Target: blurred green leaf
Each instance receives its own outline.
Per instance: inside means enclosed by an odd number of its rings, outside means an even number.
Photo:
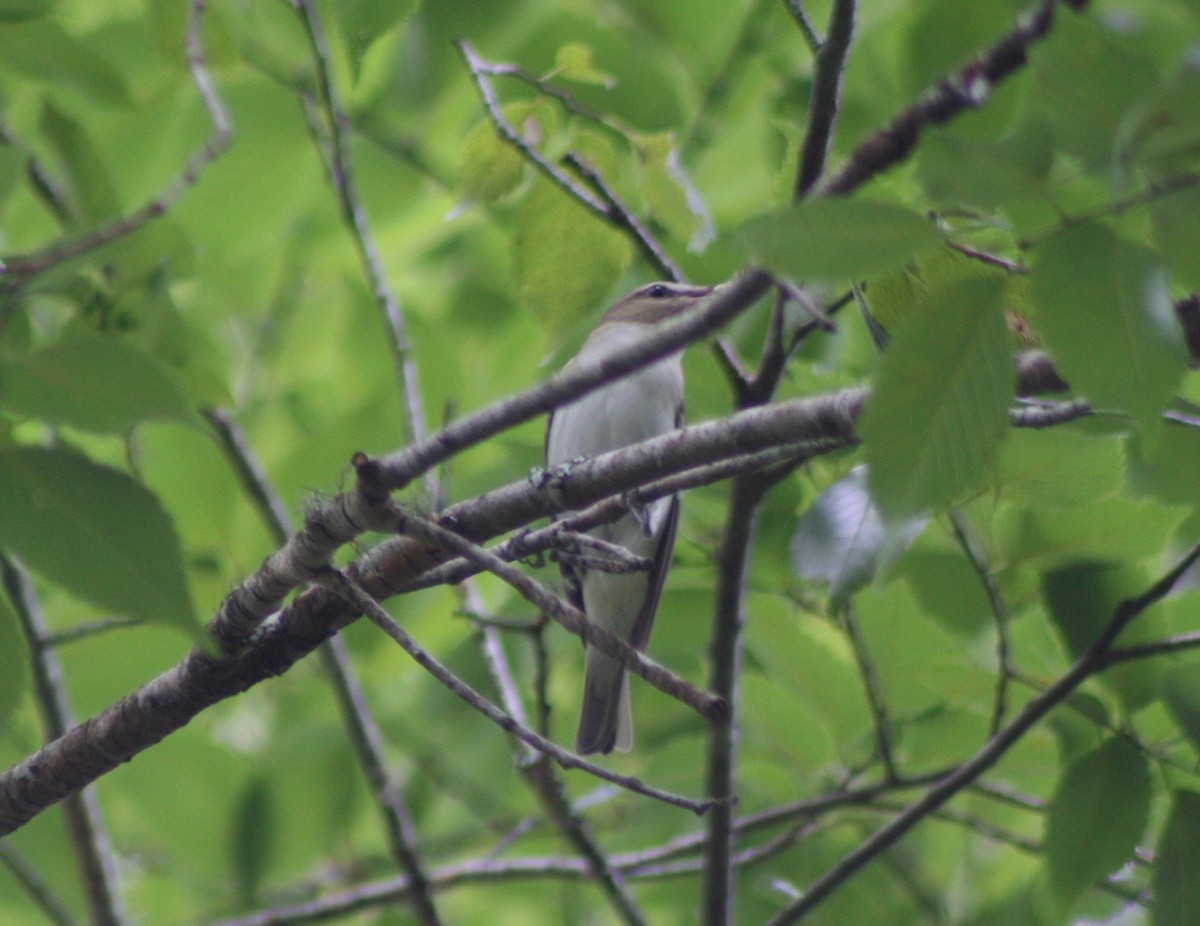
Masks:
[[[115,217],[121,213],[120,201],[99,153],[78,122],[48,100],[42,108],[41,130],[52,144],[64,169],[64,178],[69,185],[71,199],[76,211],[75,219],[83,227],[98,225],[101,221]]]
[[[1187,513],[1184,508],[1163,506],[1160,502],[1137,502],[1119,497],[1094,501],[1085,506],[1062,508],[1029,507],[1022,505],[1004,505],[999,511],[995,528],[998,544],[1006,558],[1015,562],[1048,561],[1052,564],[1062,564],[1070,560],[1097,559],[1116,561],[1127,559],[1135,561],[1154,556],[1161,551]]]
[[[879,272],[900,266],[914,257],[937,246],[942,239],[933,223],[909,209],[890,204],[837,198],[805,201],[786,211],[752,220],[741,231],[751,258],[772,270],[806,282],[838,281]]]
[[[180,387],[159,363],[132,345],[111,337],[73,335],[26,357],[0,363],[0,406],[13,415],[43,420],[55,424],[66,424],[93,432],[123,434],[141,421],[159,418],[194,421],[195,417]]]
[[[527,309],[552,331],[558,331],[580,320],[582,313],[597,305],[608,295],[630,257],[629,240],[613,228],[587,213],[585,209],[548,181],[538,178],[518,210],[513,247],[518,280]]]
[[[16,23],[46,15],[54,9],[57,4],[58,0],[0,0],[0,22],[11,23]]]
[[[1200,880],[1194,875],[1200,868],[1200,794],[1190,790],[1175,790],[1171,809],[1157,847],[1152,883],[1155,902],[1152,921],[1155,926],[1194,926],[1200,906]]]
[[[992,464],[1008,425],[1007,410],[1014,388],[998,282],[986,278],[959,282],[935,293],[925,314],[898,328],[883,360],[879,376],[859,427],[866,446],[872,495],[886,519],[904,519],[952,501],[978,485]]]
[[[1065,379],[1098,408],[1127,411],[1145,428],[1153,429],[1164,406],[1185,371],[1186,350],[1170,298],[1165,275],[1151,252],[1119,241],[1107,228],[1087,223],[1056,236],[1038,248],[1033,271],[1032,298],[1035,307],[1034,326],[1045,341]]]
[[[180,544],[170,520],[154,495],[124,474],[64,448],[0,447],[0,543],[17,553],[30,568],[70,592],[121,615],[173,625],[195,635],[198,631],[184,575]]]
[[[998,142],[974,140],[943,130],[929,133],[919,149],[918,176],[932,198],[937,202],[995,208],[1013,201],[1043,195],[1042,184],[1052,163],[1052,148],[1046,135],[1030,136]]]
[[[1142,592],[1148,583],[1145,571],[1135,567],[1126,568],[1104,563],[1086,563],[1066,566],[1046,573],[1043,578],[1043,592],[1053,618],[1067,644],[1070,655],[1077,659],[1095,641],[1101,631],[1109,622],[1117,605],[1123,600]]]
[[[1049,429],[1044,430],[1014,429],[1007,438],[1001,451],[997,474],[997,484],[1005,499],[1013,502],[1057,508],[1084,505],[1115,495],[1122,487],[1125,459],[1122,443],[1112,438],[1095,438]]]
[[[112,106],[128,106],[130,99],[121,75],[97,49],[87,46],[68,32],[55,20],[30,21],[0,28],[0,68],[11,69],[53,89],[65,88],[77,93],[87,100]]]
[[[419,0],[389,0],[383,3],[376,0],[334,0],[323,5],[324,11],[331,12],[349,52],[353,73],[357,76],[361,67],[363,57],[378,39],[405,20],[416,6]]]
[[[1113,737],[1093,752],[1076,759],[1065,770],[1047,809],[1045,848],[1050,880],[1062,909],[1066,910],[1089,885],[1114,872],[1129,860],[1147,825],[1151,793],[1149,769],[1144,755],[1122,737]]]
[[[1059,18],[1046,41],[1035,46],[1030,56],[1040,91],[1035,98],[1061,146],[1091,167],[1100,167],[1115,159],[1119,130],[1126,117],[1135,115],[1144,97],[1156,88],[1156,69],[1152,60],[1119,41],[1109,26],[1098,17],[1068,15]]]
[[[683,166],[674,133],[661,133],[653,135],[641,135],[634,138],[639,164],[640,189],[654,219],[667,228],[673,236],[688,239],[688,250],[703,251],[711,241],[715,233],[707,206]]]
[[[275,810],[273,788],[264,777],[254,777],[243,787],[234,805],[233,816],[230,822],[228,842],[233,878],[238,887],[239,898],[244,906],[249,907],[256,903],[264,873],[269,867],[278,827]]]
[[[581,43],[569,43],[559,48],[555,58],[554,75],[578,83],[609,87],[614,84],[614,79],[596,67],[592,50],[589,46]]]
[[[1161,688],[1164,701],[1171,715],[1182,731],[1191,741],[1195,748],[1200,749],[1200,665],[1195,660],[1185,659],[1174,662],[1161,678]]]
[[[514,190],[524,175],[528,162],[524,156],[500,136],[490,119],[482,119],[465,137],[459,152],[458,175],[464,199],[485,203],[491,202]],[[515,128],[523,140],[536,148],[553,130],[555,115],[553,109],[543,101],[531,102],[519,101],[503,107],[502,113],[506,121]]]
[[[1174,281],[1194,291],[1200,291],[1200,261],[1196,261],[1196,254],[1200,253],[1200,189],[1192,188],[1159,198],[1149,206],[1153,224],[1156,249],[1170,270]]]

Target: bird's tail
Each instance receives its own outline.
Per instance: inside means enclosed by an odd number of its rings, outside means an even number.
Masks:
[[[576,751],[582,755],[597,753],[609,754],[614,748],[625,753],[632,748],[633,740],[632,718],[628,678],[625,670],[620,663],[592,647],[587,647],[585,678],[581,715],[576,738]]]

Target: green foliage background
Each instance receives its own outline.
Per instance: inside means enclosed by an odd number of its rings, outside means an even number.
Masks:
[[[785,3],[762,0],[572,0],[509,2],[327,0],[320,3],[362,204],[405,315],[426,418],[434,424],[537,382],[570,355],[607,302],[654,275],[621,230],[596,219],[535,171],[493,132],[454,39],[551,81],[599,117],[579,116],[522,81],[494,77],[507,118],[553,161],[574,150],[598,168],[694,281],[721,282],[753,259],[834,294],[864,276],[873,314],[894,337],[882,356],[853,306],[802,347],[779,391],[784,398],[878,384],[862,425],[866,448],[820,457],[780,484],[763,502],[747,586],[738,817],[873,781],[886,785],[875,798],[745,833],[744,849],[802,830],[738,873],[737,923],[763,923],[919,793],[917,781],[965,761],[988,740],[1002,690],[1004,720],[1063,673],[1123,600],[1144,591],[1200,534],[1200,391],[1171,302],[1200,285],[1200,5],[1193,0],[1104,0],[1077,14],[1065,7],[1024,68],[972,111],[924,135],[914,155],[855,196],[789,208],[814,61]],[[22,259],[127,215],[162,193],[211,131],[187,65],[183,0],[0,0],[0,509],[0,547],[31,569],[50,630],[63,634],[116,615],[141,621],[57,645],[73,710],[81,721],[177,662],[226,594],[275,547],[201,412],[229,409],[297,522],[307,498],[348,485],[352,453],[381,454],[406,442],[406,421],[383,323],[322,160],[314,58],[291,2],[210,0],[202,36],[210,69],[233,120],[232,144],[164,212],[110,243],[26,276]],[[1092,678],[969,789],[838,891],[809,918],[820,923],[1054,923],[1119,916],[1122,923],[1197,923],[1200,659],[1184,645]],[[217,707],[98,783],[127,909],[146,924],[216,921],[395,878],[380,823],[314,659]],[[497,858],[571,855],[519,779],[505,735],[444,690],[363,621],[343,632],[407,799],[428,870],[488,856],[512,830],[533,821]],[[1013,26],[1024,2],[862,0],[830,165]],[[728,487],[689,492],[651,655],[686,678],[705,683],[714,565]],[[606,900],[586,879],[468,880],[436,896],[447,923],[606,923]],[[688,709],[635,682],[638,746],[611,766],[689,796],[704,790],[705,726]],[[1005,429],[1015,340],[1002,323],[1019,311],[1095,415],[1043,431]],[[622,794],[576,771],[565,778],[606,852],[642,851],[703,829],[688,812]],[[458,593],[443,587],[392,600],[390,610],[426,648],[481,690],[489,687]],[[7,767],[37,750],[43,738],[16,616],[0,597],[0,758]],[[454,501],[519,479],[541,460],[542,422],[529,422],[455,459],[441,477]],[[47,811],[5,841],[78,917],[85,903],[59,810]],[[846,476],[848,492],[874,492],[879,549],[851,551],[843,535],[799,520]],[[549,632],[551,733],[570,741],[582,665],[574,639]],[[630,881],[651,923],[696,922],[698,873]],[[1123,635],[1122,645],[1200,633],[1200,600],[1190,582]],[[728,415],[735,400],[712,352],[697,346],[686,354],[690,419]],[[48,917],[7,868],[0,868],[0,923],[41,923]],[[768,324],[765,304],[724,332],[743,358],[757,358]],[[877,582],[861,575],[830,610],[825,584],[862,556],[891,562]],[[535,616],[511,589],[484,576],[478,581],[488,613],[517,620]],[[527,637],[513,633],[506,646],[529,697],[537,663]],[[411,912],[370,903],[341,922],[410,923]],[[951,255],[949,242],[1003,256],[1026,274]],[[980,570],[1002,603],[1008,666],[997,666],[997,608]],[[822,29],[829,2],[804,4]],[[912,517],[929,521],[906,551]]]

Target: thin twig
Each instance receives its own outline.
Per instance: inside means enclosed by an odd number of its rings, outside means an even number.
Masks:
[[[332,77],[328,44],[314,0],[298,0],[296,6],[307,35],[315,66],[321,104],[330,141],[327,165],[330,182],[337,196],[344,220],[351,233],[375,301],[388,333],[388,343],[400,391],[408,437],[414,441],[423,441],[428,434],[421,402],[420,384],[403,310],[393,288],[389,284],[383,262],[358,190],[356,176],[349,146],[349,120],[340,102],[337,89]],[[425,474],[427,490],[431,498],[438,498],[436,473],[431,469]]]
[[[971,109],[977,108],[985,102],[1000,82],[1025,66],[1029,47],[1048,32],[1052,25],[1058,0],[1042,0],[1033,11],[1019,16],[1013,29],[989,50],[956,73],[942,80],[918,102],[859,144],[843,168],[819,185],[819,194],[827,196],[844,195],[857,189],[869,180],[905,160],[915,147],[921,133],[930,126],[942,124]]]
[[[804,0],[784,0],[785,5],[795,20],[810,50],[815,54],[821,50],[823,43],[816,31],[804,7]]]
[[[364,590],[341,571],[330,569],[322,573],[319,582],[346,599],[354,607],[395,641],[420,665],[453,693],[502,729],[550,757],[565,769],[578,768],[628,790],[701,814],[711,806],[711,801],[695,800],[648,786],[634,777],[619,775],[563,749],[518,723],[514,718],[494,705],[428,653]]]
[[[994,736],[1001,728],[1006,713],[1008,685],[1013,673],[1009,635],[1009,612],[998,585],[989,567],[985,556],[972,536],[965,518],[958,510],[950,510],[949,515],[955,539],[982,585],[995,621],[996,643],[997,677],[989,735]]]
[[[630,671],[708,718],[720,715],[727,709],[723,701],[696,688],[650,660],[637,650],[598,625],[588,620],[585,614],[550,591],[543,585],[480,546],[423,518],[395,510],[400,529],[430,543],[442,546],[456,554],[473,561],[507,583],[529,601],[587,644],[618,660]]]
[[[859,870],[897,842],[901,837],[993,766],[1034,726],[1086,680],[1106,667],[1105,660],[1112,644],[1129,623],[1168,594],[1180,577],[1200,556],[1199,542],[1174,567],[1142,594],[1118,605],[1106,625],[1088,648],[1056,682],[1026,704],[1011,722],[990,739],[978,752],[931,788],[920,798],[864,840],[809,886],[801,898],[781,911],[770,922],[770,926],[784,926],[797,922],[819,905]]]
[[[899,777],[892,746],[893,734],[891,721],[887,711],[881,682],[867,648],[852,607],[848,605],[839,609],[839,615],[858,667],[869,709],[874,723],[876,746],[884,772],[885,781],[894,781]]]
[[[619,917],[631,926],[645,923],[645,918],[624,886],[622,879],[566,797],[562,780],[549,760],[519,741],[522,753],[517,756],[517,768],[541,805],[547,817],[587,862],[602,891],[606,894]],[[505,711],[523,726],[530,727],[496,628],[478,623],[480,644],[489,671]],[[467,606],[477,612],[483,611],[482,601],[475,583],[469,582],[462,585]],[[539,716],[539,733],[545,737],[546,731]],[[540,639],[540,630],[534,630],[535,638]]]
[[[504,116],[492,85],[487,78],[493,67],[481,58],[470,43],[460,39],[456,44],[472,77],[490,119],[502,138],[513,147],[549,180],[591,211],[602,218],[609,219],[606,204],[576,182],[547,158],[534,146],[525,140]]]
[[[95,788],[89,787],[70,796],[64,803],[65,822],[88,908],[90,922],[95,926],[122,926],[127,918],[122,901],[114,851],[101,812]],[[50,742],[64,735],[75,723],[61,667],[56,654],[44,641],[47,628],[31,582],[21,565],[0,554],[0,576],[29,647],[36,702],[42,719],[45,741]]]
[[[62,900],[55,893],[53,887],[44,880],[33,865],[6,840],[0,840],[0,864],[7,868],[13,878],[31,898],[48,920],[56,926],[80,926]]]
[[[418,920],[426,926],[438,926],[440,920],[416,846],[417,839],[402,789],[387,768],[382,734],[369,707],[340,637],[334,636],[320,645],[321,662],[332,687],[350,744],[380,814],[391,857],[400,869],[407,873],[412,885],[412,897]],[[207,410],[205,416],[216,430],[226,456],[276,542],[283,543],[291,530],[290,520],[283,502],[273,488],[237,422],[222,410]]]
[[[663,278],[678,282],[685,280],[683,272],[649,231],[644,224],[620,198],[595,167],[576,152],[570,150],[564,157],[564,161],[578,171],[583,178],[607,204],[606,217],[617,227],[627,229],[647,262],[658,271]]]

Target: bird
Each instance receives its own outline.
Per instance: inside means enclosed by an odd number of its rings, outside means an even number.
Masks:
[[[672,555],[679,514],[679,496],[669,496],[623,514],[617,521],[590,529],[590,536],[615,544],[653,563],[649,571],[612,572],[559,558],[569,601],[590,619],[639,651],[645,651]],[[548,470],[644,441],[683,427],[684,385],[681,350],[553,410],[547,425],[545,449]],[[669,282],[655,282],[641,286],[611,306],[565,369],[587,364],[639,341],[657,324],[695,307],[713,292],[713,288]],[[592,646],[586,646],[582,704],[575,745],[578,755],[631,750],[633,733],[628,677],[621,663]]]

